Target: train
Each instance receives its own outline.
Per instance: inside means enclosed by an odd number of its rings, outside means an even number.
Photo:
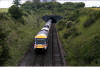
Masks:
[[[52,19],[49,19],[40,31],[41,32],[37,32],[39,33],[35,36],[34,41],[34,50],[37,51],[41,51],[39,50],[44,51],[46,51],[48,47],[48,37],[52,23]]]

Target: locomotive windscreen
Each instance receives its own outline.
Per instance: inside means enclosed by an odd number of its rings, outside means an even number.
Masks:
[[[36,44],[46,44],[47,40],[46,38],[36,38],[35,40]]]

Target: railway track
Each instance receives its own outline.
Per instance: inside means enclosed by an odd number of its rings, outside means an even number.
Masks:
[[[59,46],[58,38],[57,33],[55,26],[55,24],[53,24],[53,25],[52,29],[53,27],[52,32],[52,38],[51,36],[52,40],[52,58],[53,64],[52,62],[53,66],[61,66],[65,65],[65,62],[63,61],[64,57],[62,57],[62,52],[61,54],[62,50],[61,52],[61,46]]]
[[[65,66],[64,56],[61,54],[63,54],[62,51],[61,47],[62,48],[60,44],[59,43],[57,32],[55,27],[55,23],[53,23],[50,30],[49,36],[48,40],[49,38],[48,44],[48,48],[47,52],[46,52],[42,54],[43,53],[39,54],[36,54],[32,47],[28,50],[30,51],[28,51],[20,62],[18,66]]]

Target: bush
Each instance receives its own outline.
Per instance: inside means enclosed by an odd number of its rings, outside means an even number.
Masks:
[[[7,20],[8,19],[6,15],[8,13],[0,13],[0,20],[3,19]]]
[[[72,33],[72,37],[76,37],[76,36],[80,35],[80,34],[77,29],[78,28],[72,27],[74,28],[70,29],[69,33],[70,32],[71,35]]]
[[[70,29],[68,29],[66,33],[64,33],[63,37],[66,39],[71,36],[74,37],[75,37],[81,34],[82,33],[78,32],[78,30],[74,27]]]
[[[67,32],[65,34],[64,32],[63,38],[67,39],[71,34]]]
[[[93,63],[98,64],[98,61],[97,61],[100,57],[100,39],[99,35],[96,35],[90,39],[91,40],[87,42],[83,44],[82,43],[83,47],[81,50],[82,50],[83,58],[84,59],[88,62],[85,64],[91,64],[95,59],[95,62]]]
[[[72,21],[68,21],[66,24],[66,26],[67,28],[71,28],[73,24]]]
[[[100,59],[100,36],[98,35],[93,36],[90,40],[83,42],[85,43],[77,44],[79,43],[75,44],[71,44],[67,46],[67,52],[68,54],[67,59],[71,65],[93,65],[91,64],[95,65],[93,64],[97,65],[96,64],[100,65],[98,59]],[[75,64],[73,63],[71,62],[75,62]]]
[[[9,57],[9,51],[8,47],[5,43],[5,39],[7,35],[7,34],[2,32],[4,31],[0,28],[0,66],[4,64],[6,60],[7,61]]]
[[[59,28],[58,26],[58,30],[63,30],[63,29],[66,24],[65,24],[67,21],[63,19],[59,21],[58,24]]]
[[[90,13],[89,16],[89,17],[83,25],[84,27],[88,27],[92,25],[95,21],[97,19],[100,17],[100,12],[98,11],[94,11]]]
[[[93,18],[89,18],[89,20],[88,18],[84,24],[83,23],[84,27],[88,27],[92,25],[94,23],[95,19]]]
[[[22,9],[21,9],[18,7],[14,5],[12,6],[8,9],[8,12],[14,19],[18,19],[22,17],[23,16]]]

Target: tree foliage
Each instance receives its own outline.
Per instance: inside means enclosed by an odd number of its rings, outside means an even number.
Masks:
[[[79,8],[82,8],[86,5],[83,3],[70,3],[70,2],[62,4],[56,2],[52,2],[42,3],[36,3],[27,1],[26,3],[22,4],[22,7],[26,10],[37,10],[41,11],[42,10],[46,10],[55,11],[56,10],[58,12],[67,10],[71,10]]]
[[[74,9],[68,10],[69,11],[65,12],[64,19],[61,19],[63,20],[59,22],[57,26],[60,34],[59,34],[64,45],[65,50],[67,57],[66,55],[66,60],[69,62],[66,64],[71,65],[78,66],[82,65],[80,66],[89,65],[100,65],[100,48],[99,50],[100,46],[100,33],[99,28],[100,28],[99,24],[100,20],[99,21],[100,15],[100,11],[94,10],[93,10],[86,8],[76,9],[74,6],[75,10]],[[70,4],[72,4],[71,2]]]
[[[19,6],[20,4],[20,0],[13,0],[14,4],[14,5]]]
[[[5,39],[7,35],[8,34],[4,33],[2,28],[0,28],[0,66],[4,64],[6,60],[7,61],[9,57],[9,51],[8,47],[5,43]]]
[[[14,19],[18,19],[22,17],[23,13],[21,9],[15,5],[14,5],[10,7],[8,11],[8,12]]]

